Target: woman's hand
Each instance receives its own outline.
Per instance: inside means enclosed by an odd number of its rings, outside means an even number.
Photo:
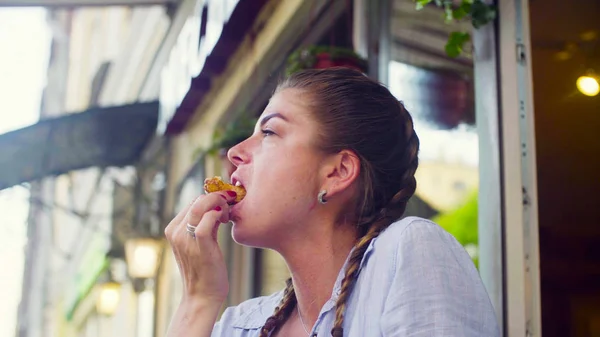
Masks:
[[[219,225],[229,221],[229,203],[235,199],[235,192],[228,192],[217,192],[200,196],[172,220],[165,230],[165,235],[171,246],[180,271],[184,288],[182,303],[198,302],[203,304],[210,303],[219,306],[224,302],[228,294],[229,287],[226,266],[220,249],[217,242],[217,234]],[[193,233],[188,232],[188,224]]]

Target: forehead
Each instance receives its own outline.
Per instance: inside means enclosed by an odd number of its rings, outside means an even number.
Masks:
[[[307,104],[309,96],[305,91],[297,89],[283,89],[272,96],[267,106],[261,115],[261,119],[274,113],[280,114],[291,123],[303,123],[310,122],[309,108]]]

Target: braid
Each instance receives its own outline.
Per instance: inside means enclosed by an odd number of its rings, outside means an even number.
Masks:
[[[343,322],[347,301],[349,297],[360,271],[359,267],[367,248],[372,240],[376,237],[393,222],[401,217],[405,211],[407,202],[414,193],[416,189],[416,180],[414,175],[418,166],[418,157],[419,141],[413,127],[412,118],[406,112],[407,120],[405,124],[407,137],[406,148],[403,155],[402,162],[407,163],[404,173],[401,180],[401,189],[392,197],[387,206],[382,209],[379,213],[367,218],[362,218],[360,226],[368,228],[367,232],[358,241],[350,257],[344,278],[341,285],[341,291],[336,303],[336,313],[334,326],[331,332],[333,337],[343,337]]]
[[[350,295],[353,286],[358,276],[360,263],[369,244],[388,224],[385,224],[384,221],[380,221],[372,225],[366,235],[361,238],[356,245],[350,257],[343,281],[341,285],[341,291],[336,303],[336,313],[334,326],[331,332],[334,337],[343,337],[343,330],[342,326],[347,300]]]
[[[286,288],[280,303],[275,309],[273,315],[269,317],[262,328],[260,332],[259,337],[268,337],[270,333],[278,329],[285,320],[291,313],[296,303],[296,299],[295,292],[293,286],[292,279],[288,278],[286,282]]]

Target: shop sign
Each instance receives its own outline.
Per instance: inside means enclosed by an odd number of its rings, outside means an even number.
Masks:
[[[182,102],[190,87],[192,79],[198,76],[203,68],[206,59],[210,54],[221,36],[224,27],[236,6],[240,0],[197,0],[194,9],[190,14],[185,23],[170,54],[168,61],[161,73],[160,93],[159,97],[160,103],[160,114],[158,132],[163,134],[168,123]],[[206,23],[202,22],[202,12],[206,10]],[[201,28],[204,24],[206,31],[201,37]]]

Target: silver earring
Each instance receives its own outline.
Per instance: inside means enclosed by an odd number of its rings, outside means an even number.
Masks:
[[[318,199],[319,203],[324,204],[328,203],[327,202],[324,198],[327,193],[327,191],[325,190],[321,190],[318,195]]]

